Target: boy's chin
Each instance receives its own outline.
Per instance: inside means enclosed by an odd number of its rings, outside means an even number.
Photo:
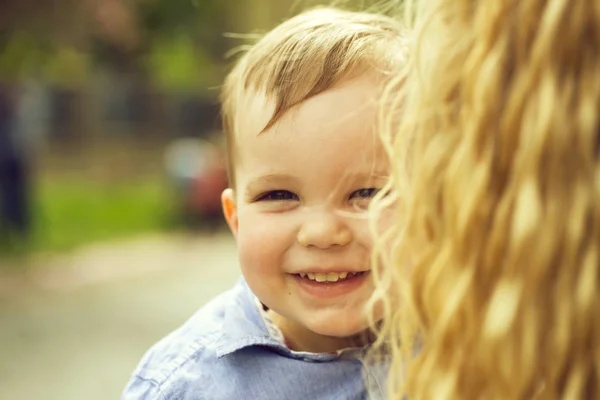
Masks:
[[[364,320],[350,321],[347,319],[343,320],[335,321],[313,322],[306,326],[308,329],[317,334],[328,337],[340,339],[353,337],[363,333],[369,329],[368,321]]]

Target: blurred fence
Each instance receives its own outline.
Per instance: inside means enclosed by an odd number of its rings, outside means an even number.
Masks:
[[[153,140],[159,139],[167,140],[183,136],[205,137],[220,129],[218,102],[214,93],[193,93],[183,94],[169,93],[144,85],[104,76],[101,84],[93,84],[77,90],[54,87],[35,82],[29,82],[17,91],[19,116],[20,134],[23,140],[32,145],[50,145],[79,143],[84,145],[86,140],[95,141],[104,139],[111,140],[131,136]]]

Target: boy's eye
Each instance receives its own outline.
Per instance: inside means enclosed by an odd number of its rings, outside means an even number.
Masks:
[[[363,188],[356,191],[351,194],[350,199],[361,198],[371,198],[376,195],[379,191],[381,189],[375,188]]]
[[[280,201],[299,200],[298,196],[291,192],[286,190],[273,190],[275,191],[270,191],[263,194],[258,197],[256,201]]]
[[[372,199],[379,191],[379,188],[362,188],[351,193],[349,200],[352,207],[358,211],[363,211],[367,210]]]

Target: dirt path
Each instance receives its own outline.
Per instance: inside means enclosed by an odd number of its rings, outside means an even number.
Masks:
[[[229,234],[214,237],[194,238],[153,236],[126,242],[89,247],[68,255],[42,258],[35,261],[45,263],[43,268],[36,267],[26,277],[0,276],[0,399],[29,400],[98,400],[117,399],[129,375],[143,353],[150,345],[180,324],[209,299],[232,285],[239,276],[234,243]]]

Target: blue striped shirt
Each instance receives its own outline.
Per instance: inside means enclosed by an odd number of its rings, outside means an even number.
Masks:
[[[254,296],[244,281],[240,281],[234,288],[222,294],[203,307],[181,327],[159,342],[146,353],[131,378],[122,396],[122,400],[185,400],[296,399],[361,400],[367,398],[367,385],[370,399],[383,398],[385,367],[363,369],[364,349],[350,349],[341,351],[336,354],[321,354],[292,351],[273,335],[255,302]]]

